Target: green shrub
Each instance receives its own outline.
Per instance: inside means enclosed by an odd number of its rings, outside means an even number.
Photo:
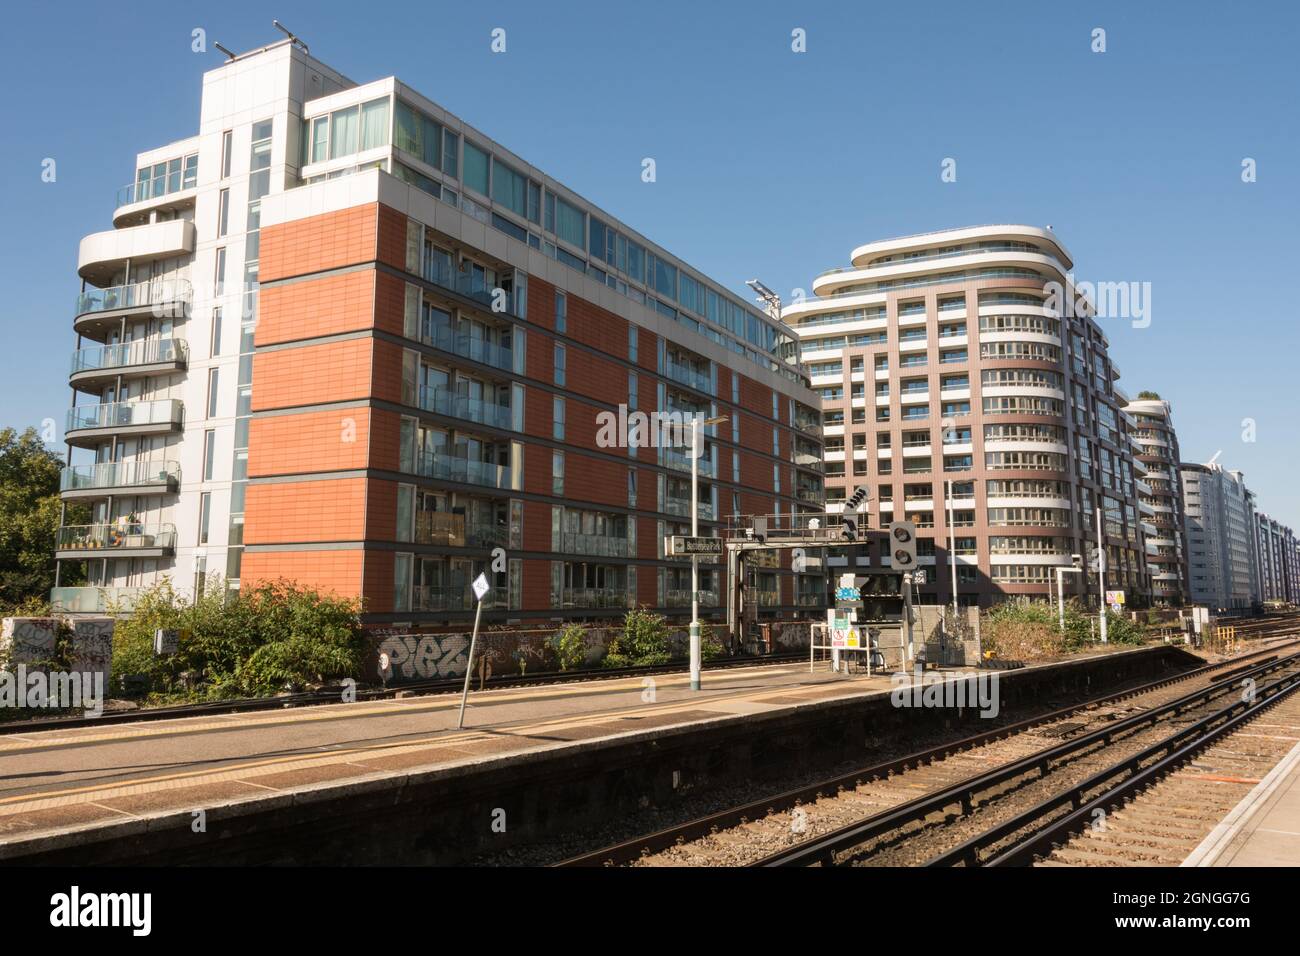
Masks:
[[[715,629],[712,622],[701,622],[701,660],[706,662],[715,660],[726,656],[726,648],[716,636]]]
[[[580,624],[570,624],[552,637],[548,643],[556,659],[558,670],[563,671],[570,671],[582,668],[586,662],[587,650],[586,639],[588,630]]]
[[[626,613],[622,630],[611,641],[602,665],[608,667],[645,666],[665,664],[671,659],[669,647],[669,630],[665,617],[644,608],[633,608]]]
[[[129,675],[143,676],[154,699],[215,699],[250,696],[267,696],[287,690],[299,690],[309,684],[360,676],[364,653],[364,639],[359,622],[360,602],[311,590],[283,580],[228,594],[218,582],[193,601],[177,594],[168,581],[139,594],[130,617],[118,618],[114,636],[113,673],[117,685]],[[154,656],[153,633],[160,628],[183,632],[176,656],[168,658]]]

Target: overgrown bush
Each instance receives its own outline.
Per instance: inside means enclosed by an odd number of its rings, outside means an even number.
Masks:
[[[726,649],[716,635],[715,629],[712,623],[706,621],[701,623],[701,660],[706,662],[715,660],[726,656]]]
[[[613,668],[633,666],[645,666],[665,664],[670,660],[669,639],[669,629],[665,617],[644,608],[633,608],[625,614],[623,629],[610,640],[603,666]]]
[[[587,628],[579,624],[570,624],[555,634],[548,642],[556,660],[559,671],[570,671],[582,668],[586,662],[587,650],[586,640],[587,636]]]
[[[168,581],[139,594],[130,617],[118,618],[114,635],[113,678],[118,687],[129,674],[143,676],[154,699],[213,699],[267,695],[301,689],[310,684],[360,676],[364,653],[359,602],[305,588],[288,581],[275,581],[229,594],[218,584],[193,601],[176,593]],[[183,631],[177,655],[159,658],[153,651],[154,632],[159,629]]]
[[[983,648],[998,657],[1017,660],[1037,660],[1079,651],[1099,641],[1096,614],[1072,600],[1065,604],[1064,631],[1061,630],[1057,606],[1042,602],[1010,601],[996,606],[988,612],[982,627]],[[1108,640],[1113,643],[1138,644],[1145,639],[1145,630],[1127,617],[1107,611]]]

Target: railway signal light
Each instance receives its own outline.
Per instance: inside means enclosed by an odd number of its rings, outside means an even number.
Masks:
[[[891,564],[891,568],[896,571],[913,571],[917,566],[917,547],[915,526],[913,522],[907,521],[892,522],[889,526],[889,533]]]
[[[841,530],[841,536],[844,540],[855,543],[858,539],[858,531],[856,518],[845,515],[842,519]]]
[[[860,485],[854,492],[845,502],[844,507],[844,513],[861,511],[869,492],[867,485]]]

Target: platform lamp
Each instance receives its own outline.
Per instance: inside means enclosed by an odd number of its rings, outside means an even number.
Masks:
[[[729,421],[729,416],[719,416],[706,419],[699,415],[693,415],[691,419],[691,537],[698,537],[698,463],[703,450],[703,442],[699,434],[699,428],[718,425]],[[698,692],[701,688],[701,628],[699,618],[698,581],[698,554],[692,554],[692,618],[689,627],[690,659],[690,689]]]

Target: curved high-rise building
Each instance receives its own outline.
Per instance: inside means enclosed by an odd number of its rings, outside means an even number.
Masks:
[[[1146,539],[1148,564],[1150,568],[1153,604],[1180,607],[1186,600],[1187,576],[1186,543],[1184,539],[1182,492],[1178,469],[1180,459],[1178,442],[1172,421],[1170,404],[1152,392],[1143,392],[1124,409],[1136,421],[1137,427],[1133,434],[1140,448],[1137,456],[1140,504],[1147,513],[1145,520],[1151,526]]]
[[[823,407],[828,511],[834,513],[854,487],[868,485],[871,527],[906,517],[919,525],[924,600],[950,601],[954,566],[961,601],[984,604],[1011,595],[1048,596],[1055,587],[1057,566],[1073,567],[1072,555],[1088,555],[1096,540],[1095,508],[1103,509],[1108,589],[1123,589],[1130,606],[1146,603],[1148,582],[1133,463],[1135,450],[1106,336],[1096,320],[1060,306],[1073,288],[1071,256],[1052,230],[1018,224],[964,228],[869,243],[852,250],[850,265],[825,272],[812,282],[816,297],[788,305],[782,316],[795,330]],[[1066,592],[1096,594],[1096,575],[1066,573]],[[888,565],[887,556],[868,555],[877,564]]]

